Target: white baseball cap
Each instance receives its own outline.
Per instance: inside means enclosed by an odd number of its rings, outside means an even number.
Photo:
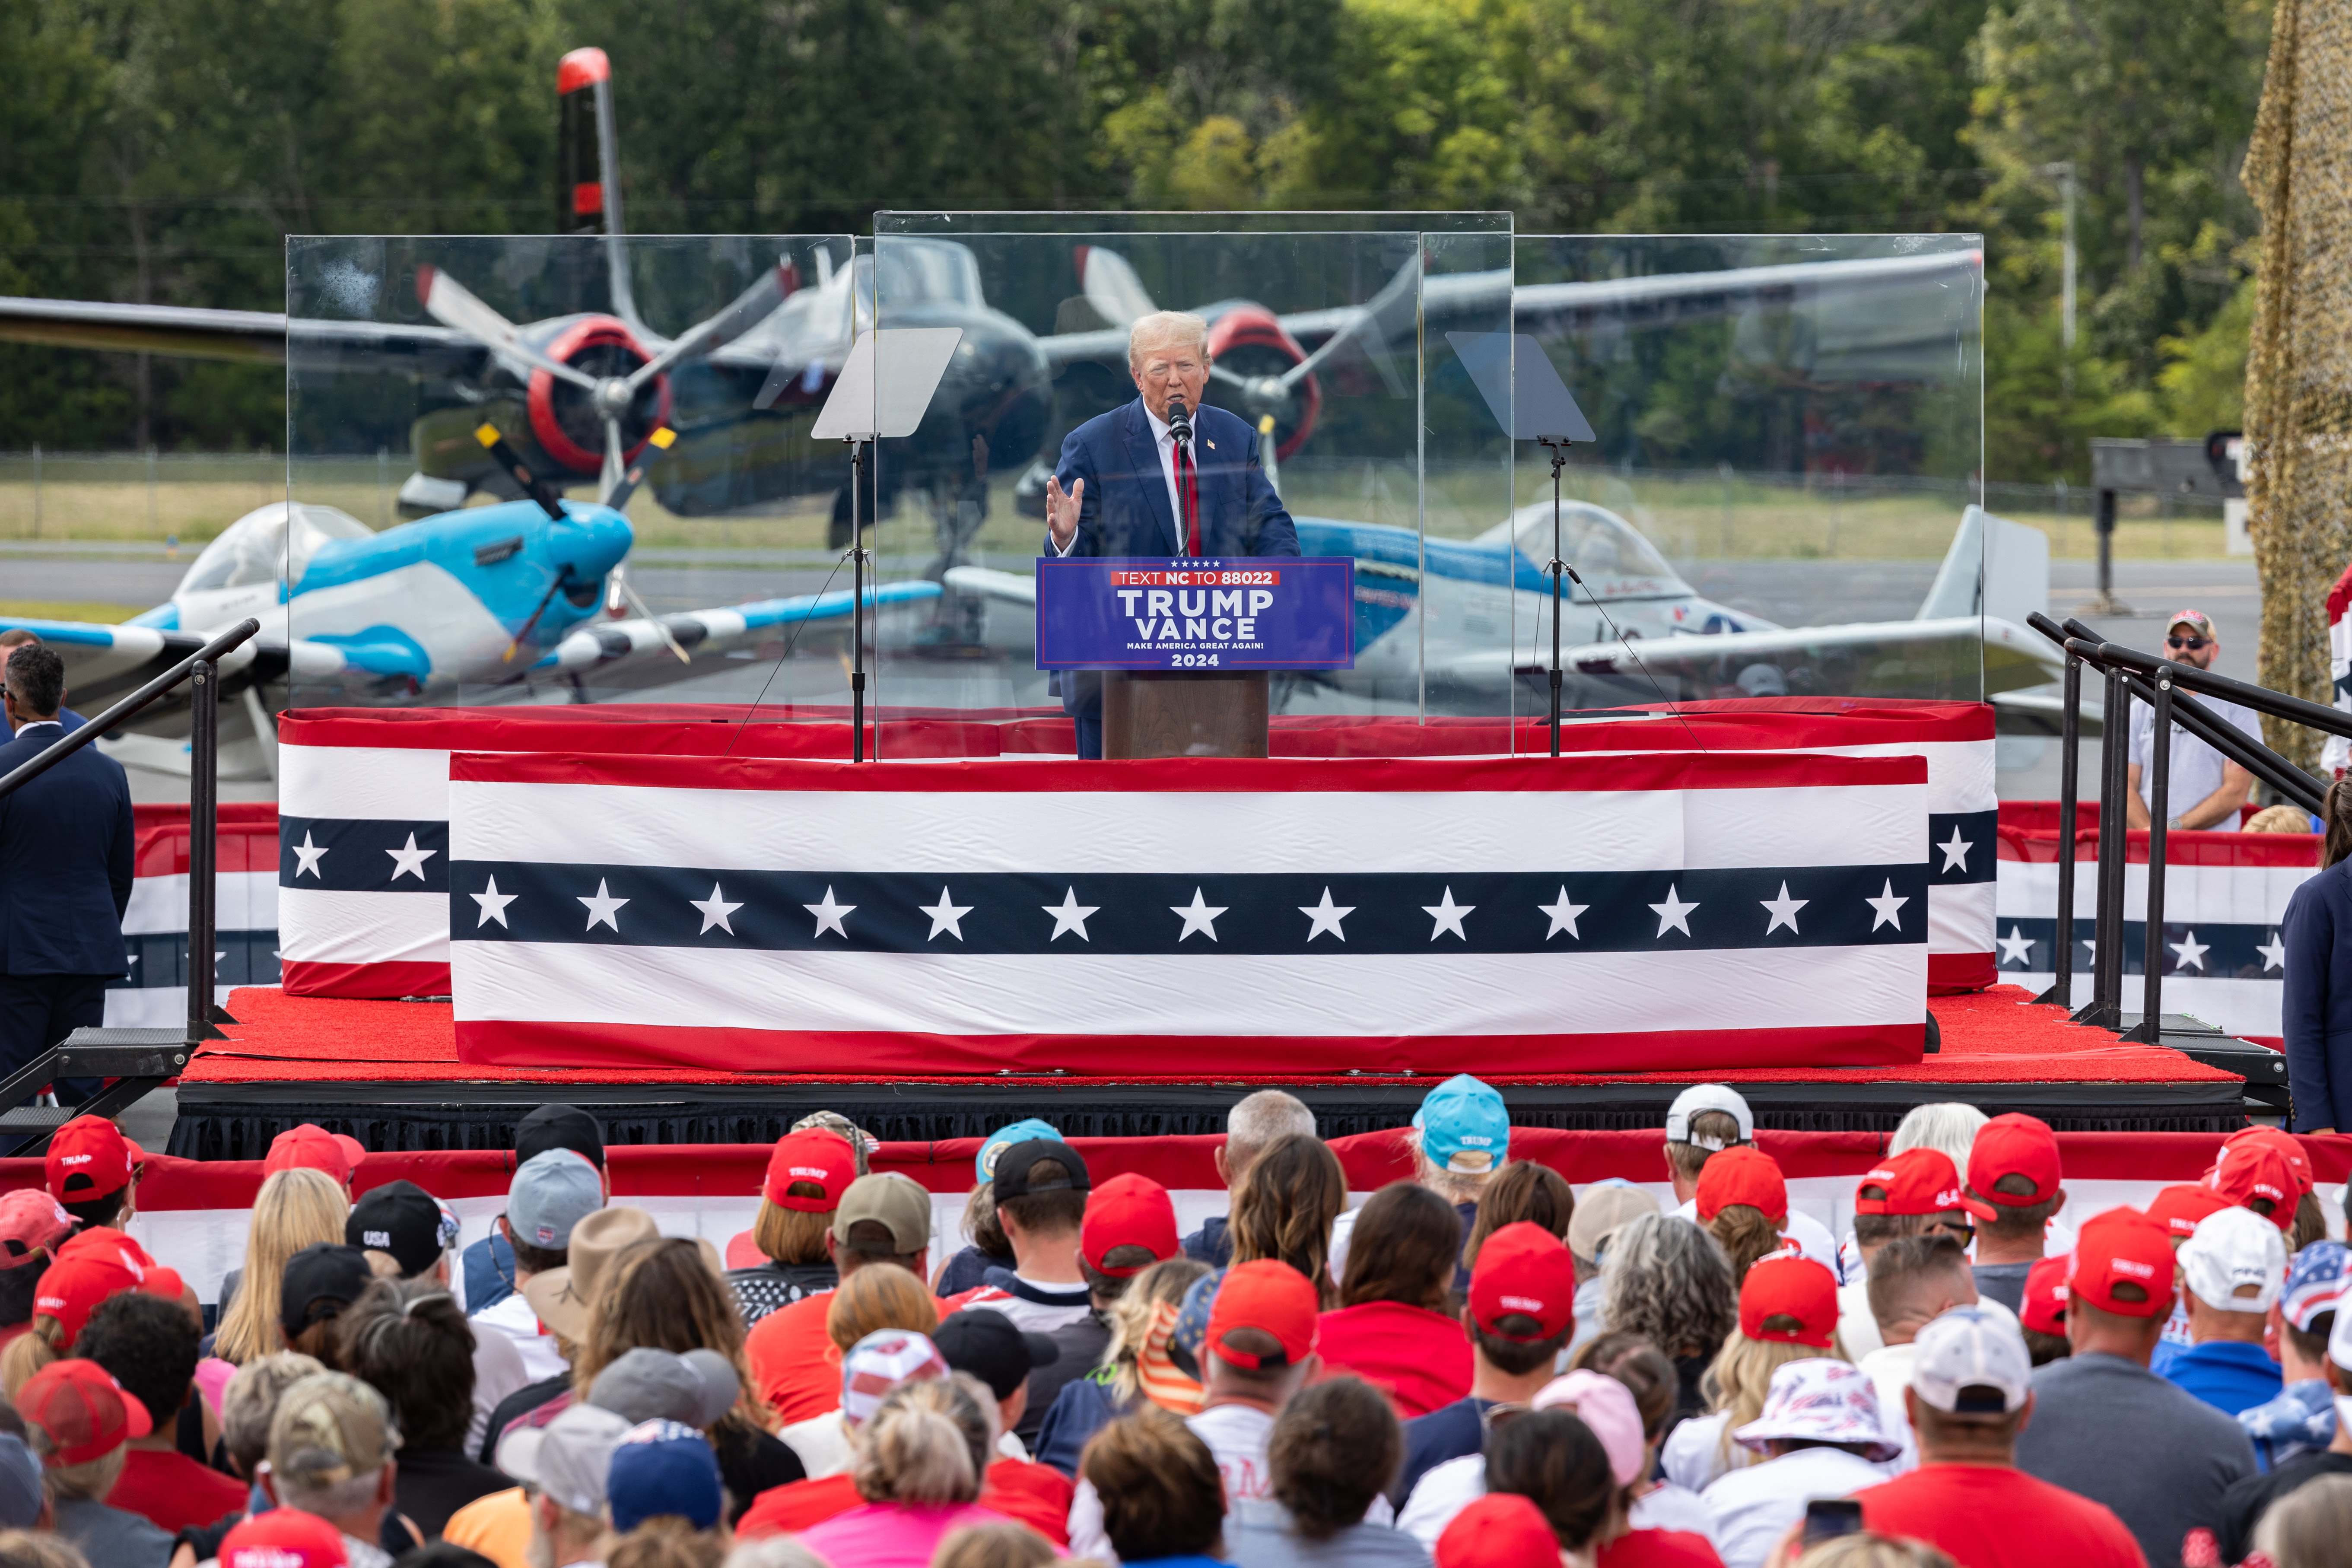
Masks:
[[[2032,1392],[2032,1359],[2014,1318],[1997,1316],[1978,1304],[1955,1308],[1932,1320],[1916,1336],[1911,1385],[1924,1404],[1951,1414],[2004,1414],[2021,1410]],[[2000,1396],[1998,1405],[1984,1403],[1980,1394],[1963,1394],[1968,1390],[1988,1390]]]
[[[605,1480],[613,1451],[632,1428],[626,1417],[597,1406],[581,1403],[570,1405],[542,1427],[523,1427],[509,1431],[499,1444],[496,1454],[499,1468],[518,1479],[535,1485],[570,1511],[593,1516],[601,1513],[606,1501]]]
[[[1728,1113],[1738,1123],[1739,1142],[1752,1142],[1754,1136],[1754,1119],[1748,1105],[1739,1094],[1725,1085],[1708,1083],[1691,1086],[1677,1096],[1670,1107],[1665,1122],[1665,1140],[1670,1142],[1695,1143],[1718,1152],[1723,1145],[1713,1140],[1694,1139],[1689,1131],[1693,1115],[1710,1110]]]
[[[2284,1283],[2286,1256],[2283,1238],[2274,1222],[2246,1208],[2231,1207],[2217,1211],[2199,1222],[2192,1236],[2180,1246],[2178,1256],[2187,1287],[2210,1308],[2238,1312],[2266,1313],[2278,1300]]]

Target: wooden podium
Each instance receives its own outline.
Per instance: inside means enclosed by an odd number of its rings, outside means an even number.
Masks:
[[[1107,761],[1181,757],[1267,757],[1268,752],[1269,677],[1265,671],[1184,670],[1104,671],[1102,678],[1103,753]]]

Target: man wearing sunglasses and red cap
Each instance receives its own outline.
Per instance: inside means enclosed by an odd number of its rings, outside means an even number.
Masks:
[[[2170,731],[2170,770],[2168,783],[2168,828],[2236,832],[2240,826],[2239,808],[2247,801],[2253,781],[2251,773],[2176,724]],[[2144,829],[2151,826],[2147,802],[2147,777],[2153,763],[2154,714],[2149,707],[2134,700],[2131,708],[2126,808],[2130,827]],[[2165,652],[2168,659],[2210,670],[2218,657],[2219,642],[2210,619],[2201,611],[2183,608],[2169,618]],[[2261,742],[2260,724],[2251,710],[2216,697],[2199,694],[2199,700],[2251,739]]]

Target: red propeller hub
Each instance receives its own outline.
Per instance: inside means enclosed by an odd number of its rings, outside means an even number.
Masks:
[[[1207,345],[1211,357],[1236,374],[1249,377],[1281,374],[1304,362],[1306,353],[1269,309],[1247,303],[1221,312],[1210,324]],[[1277,416],[1276,458],[1286,460],[1307,440],[1320,414],[1320,390],[1316,377],[1310,374],[1300,381],[1293,393],[1293,417]]]
[[[533,434],[548,456],[577,473],[591,474],[602,470],[604,438],[603,419],[588,392],[543,370],[533,371],[528,383],[527,411]],[[626,376],[652,358],[624,322],[611,316],[589,315],[572,323],[544,347],[547,355],[597,378]],[[625,462],[635,462],[651,433],[667,422],[672,403],[667,375],[656,375],[641,393],[622,421]]]

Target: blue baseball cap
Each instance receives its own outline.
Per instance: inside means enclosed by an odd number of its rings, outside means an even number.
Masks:
[[[686,1519],[698,1531],[716,1527],[724,1508],[720,1474],[710,1444],[700,1432],[675,1421],[653,1419],[631,1428],[614,1447],[605,1486],[606,1501],[615,1532],[625,1533],[651,1516],[676,1515]]]
[[[2352,1248],[2332,1240],[2312,1241],[2294,1255],[2290,1264],[2279,1304],[2283,1317],[2301,1332],[2312,1332],[2312,1321],[2321,1314],[2339,1310],[2347,1290],[2352,1290]]]
[[[1413,1117],[1412,1126],[1421,1131],[1423,1154],[1439,1169],[1465,1174],[1488,1173],[1499,1168],[1506,1159],[1510,1128],[1507,1111],[1498,1091],[1474,1077],[1459,1073],[1431,1090]]]
[[[1170,1335],[1170,1357],[1181,1370],[1198,1380],[1203,1377],[1202,1352],[1206,1342],[1208,1324],[1214,1301],[1228,1269],[1219,1268],[1194,1280],[1181,1301],[1178,1319]]]
[[[1030,1118],[1010,1124],[985,1138],[976,1157],[976,1180],[984,1183],[992,1180],[996,1161],[1005,1149],[1024,1142],[1040,1139],[1063,1142],[1062,1134],[1053,1126],[1041,1119]]]

